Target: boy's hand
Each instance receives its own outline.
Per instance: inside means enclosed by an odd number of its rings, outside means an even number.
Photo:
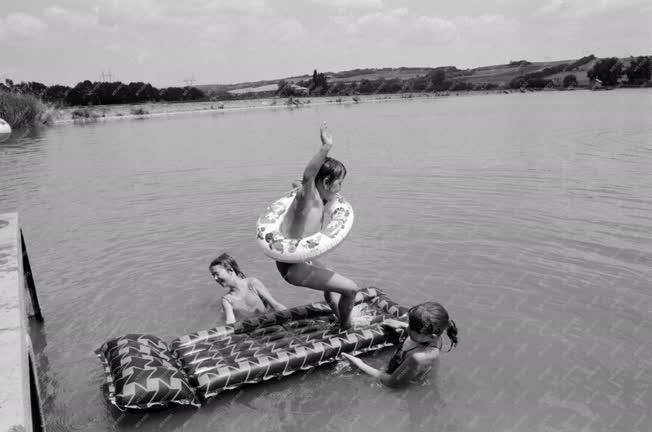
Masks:
[[[332,146],[333,144],[333,139],[326,122],[322,122],[320,129],[320,135],[322,143],[322,145]]]

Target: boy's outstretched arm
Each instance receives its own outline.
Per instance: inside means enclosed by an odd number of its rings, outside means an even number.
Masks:
[[[320,130],[320,134],[322,145],[319,150],[308,163],[303,173],[302,184],[307,185],[314,184],[314,180],[325,160],[332,146],[333,141],[332,136],[328,130],[327,122],[322,122]]]

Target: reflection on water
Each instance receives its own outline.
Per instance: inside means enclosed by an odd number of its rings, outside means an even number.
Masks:
[[[265,110],[57,127],[16,135],[0,146],[0,199],[3,211],[19,211],[46,323],[35,335],[48,430],[264,430],[445,430],[449,431],[526,430],[649,430],[652,422],[646,415],[652,400],[650,265],[652,258],[652,120],[646,115],[652,104],[649,90],[606,92],[535,93],[405,101],[349,106],[319,106],[298,110]],[[105,339],[129,332],[153,333],[167,340],[222,322],[219,286],[209,277],[208,262],[224,250],[234,255],[245,273],[262,279],[282,304],[295,305],[321,299],[321,294],[287,285],[253,240],[255,219],[265,206],[287,190],[319,145],[318,125],[327,119],[336,138],[333,153],[349,170],[342,191],[355,208],[357,221],[345,243],[325,258],[326,263],[363,286],[376,285],[406,306],[433,299],[443,303],[460,326],[460,346],[444,355],[428,383],[403,390],[389,390],[346,366],[332,365],[223,394],[199,410],[181,408],[146,415],[122,413],[109,406],[102,396],[103,372],[93,352]],[[391,351],[365,356],[376,367],[385,366]]]

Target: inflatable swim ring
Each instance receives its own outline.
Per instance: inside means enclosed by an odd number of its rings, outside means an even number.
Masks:
[[[181,337],[167,344],[154,336],[142,335],[129,335],[106,342],[97,352],[105,364],[108,383],[113,387],[113,393],[109,392],[109,401],[120,409],[145,410],[170,406],[175,404],[196,405],[195,395],[199,401],[205,401],[226,390],[291,374],[337,360],[342,353],[357,354],[380,349],[396,343],[397,336],[381,324],[387,318],[407,320],[407,309],[390,300],[378,288],[366,288],[357,293],[356,304],[365,303],[368,324],[346,331],[340,331],[335,317],[325,303],[315,303],[260,315],[228,325],[201,331]],[[403,333],[401,328],[393,332]]]
[[[257,222],[257,240],[266,255],[277,261],[289,263],[304,262],[322,255],[340,244],[348,234],[353,224],[354,214],[352,207],[339,193],[336,199],[331,202],[325,210],[326,216],[326,224],[322,230],[310,236],[297,239],[287,238],[281,233],[280,229],[287,211],[296,196],[298,189],[294,189],[267,207]]]
[[[10,125],[4,120],[0,118],[0,142],[2,142],[6,140],[11,134],[12,130]]]

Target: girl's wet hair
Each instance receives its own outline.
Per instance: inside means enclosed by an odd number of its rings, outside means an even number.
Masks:
[[[245,278],[245,276],[240,269],[237,263],[233,257],[226,253],[223,253],[212,261],[209,266],[209,270],[213,267],[218,265],[223,267],[228,270],[231,270],[237,274],[240,278]]]
[[[451,342],[448,351],[452,350],[459,343],[457,338],[458,330],[454,321],[450,319],[449,315],[445,308],[440,303],[434,302],[427,302],[411,307],[408,312],[409,324],[409,328],[418,333],[426,335],[432,335],[441,336],[444,330]]]
[[[322,180],[327,182],[330,184],[339,179],[344,179],[347,173],[346,168],[343,163],[333,158],[327,157],[326,158],[319,171],[315,178],[315,182]]]

